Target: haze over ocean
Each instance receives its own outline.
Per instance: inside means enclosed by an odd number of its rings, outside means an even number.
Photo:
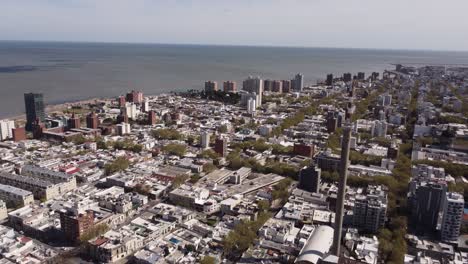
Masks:
[[[142,91],[146,94],[156,94],[173,91],[184,91],[190,89],[202,89],[205,80],[216,80],[219,84],[224,80],[237,80],[239,89],[243,79],[251,75],[260,76],[264,79],[290,79],[297,73],[302,72],[305,77],[305,84],[314,84],[319,79],[324,79],[329,72],[337,76],[347,72],[356,73],[360,71],[366,72],[366,76],[373,71],[381,72],[385,69],[393,69],[395,63],[410,64],[468,64],[468,52],[380,50],[309,48],[184,45],[156,44],[67,43],[54,42],[21,42],[5,41],[0,43],[0,118],[24,113],[23,92],[43,92],[47,104],[53,104],[96,97],[114,97],[133,89]]]

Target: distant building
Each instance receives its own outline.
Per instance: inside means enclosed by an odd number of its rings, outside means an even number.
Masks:
[[[350,82],[352,79],[352,74],[350,73],[347,73],[343,74],[343,81],[346,82]]]
[[[12,130],[13,138],[14,141],[17,142],[24,140],[26,140],[26,131],[24,127],[19,127],[21,128],[15,128]]]
[[[299,73],[295,75],[294,82],[294,90],[297,91],[302,91],[304,86],[304,75],[300,73]]]
[[[7,207],[4,201],[0,200],[0,221],[1,221],[7,218],[8,217],[7,208]]]
[[[388,126],[386,121],[381,121],[377,120],[375,121],[374,121],[371,127],[371,136],[374,137],[385,137],[387,133],[387,126]]]
[[[210,133],[208,132],[202,132],[201,135],[201,148],[204,149],[208,149],[210,144]]]
[[[156,124],[157,120],[156,113],[154,111],[150,110],[148,113],[148,125],[152,125],[151,126]]]
[[[131,133],[131,127],[129,123],[122,122],[116,126],[117,132],[117,134],[121,136]]]
[[[223,91],[226,92],[233,93],[237,92],[237,86],[236,82],[232,81],[226,81],[224,82],[223,83]]]
[[[35,123],[37,119],[41,122],[45,121],[45,107],[42,93],[25,93],[24,96],[26,115],[26,130],[28,131],[32,131],[32,128],[34,121]]]
[[[457,243],[460,232],[460,228],[462,223],[464,207],[464,200],[463,195],[456,193],[447,193],[443,205],[443,218],[441,230],[441,237],[442,241],[447,242],[452,242]]]
[[[65,238],[69,241],[75,242],[88,230],[94,225],[94,213],[91,211],[87,211],[84,213],[80,213],[76,214],[71,211],[63,209],[60,213],[60,220],[62,232],[64,233]]]
[[[308,192],[319,193],[321,176],[321,170],[317,167],[315,165],[311,165],[313,166],[306,167],[301,170],[299,174],[299,188],[308,191]]]
[[[123,111],[122,113],[117,116],[117,123],[129,123],[129,119],[126,112]]]
[[[137,91],[133,90],[132,91],[126,94],[126,101],[132,103],[140,104],[143,103],[143,98],[144,100],[143,93],[141,91]]]
[[[69,119],[68,120],[68,129],[74,129],[79,128],[81,127],[80,118],[75,115],[75,113],[73,113],[71,118]]]
[[[360,80],[364,80],[365,78],[365,73],[363,72],[358,72],[357,79]]]
[[[251,76],[247,78],[249,79],[244,80],[243,83],[243,90],[248,92],[251,93],[255,93],[257,96],[257,100],[256,105],[257,103],[257,108],[261,106],[262,104],[262,97],[264,89],[263,82],[263,80],[259,77],[251,77]]]
[[[117,99],[117,100],[119,107],[124,107],[126,103],[126,99],[125,96],[119,96]]]
[[[264,80],[264,91],[272,91],[273,87],[273,80],[266,79],[268,80]]]
[[[13,132],[11,131],[15,128],[15,124],[13,120],[0,120],[0,141],[12,138],[13,136]]]
[[[282,82],[282,92],[285,93],[289,93],[292,89],[292,85],[291,80],[284,80],[280,81]]]
[[[99,121],[97,115],[93,112],[88,115],[87,114],[86,121],[86,127],[89,128],[94,129],[98,129]]]
[[[326,80],[326,85],[328,86],[332,86],[333,84],[333,74],[328,74]]]
[[[204,89],[206,93],[209,93],[218,91],[218,86],[217,82],[213,81],[206,81],[205,84]]]
[[[227,155],[227,139],[225,138],[217,138],[215,142],[214,151],[217,153],[222,157],[226,157]]]
[[[338,118],[336,117],[334,112],[328,112],[326,120],[327,127],[327,131],[328,133],[332,133],[335,132],[338,126]]]
[[[247,102],[247,113],[250,114],[254,114],[256,111],[256,99],[252,98],[249,98]]]
[[[283,91],[283,82],[278,80],[274,80],[273,82],[271,91],[277,93],[282,93]]]

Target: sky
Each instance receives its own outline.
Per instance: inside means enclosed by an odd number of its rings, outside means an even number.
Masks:
[[[390,1],[378,0],[0,0],[0,40],[11,40],[114,42],[234,45],[364,48],[385,49],[462,50],[468,50],[468,0],[394,0]]]

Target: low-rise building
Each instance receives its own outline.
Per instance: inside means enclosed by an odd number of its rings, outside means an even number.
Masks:
[[[28,191],[11,186],[0,184],[0,199],[4,201],[8,207],[22,207],[26,205],[33,204],[34,200],[33,194],[29,191]]]

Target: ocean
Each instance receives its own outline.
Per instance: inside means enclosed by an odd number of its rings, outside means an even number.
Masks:
[[[223,80],[235,80],[239,84],[250,75],[259,76],[265,79],[291,79],[297,73],[304,73],[305,84],[315,84],[318,79],[325,79],[327,73],[332,73],[337,76],[347,72],[355,73],[362,71],[368,74],[374,71],[381,72],[386,69],[394,69],[394,64],[468,64],[468,52],[380,50],[319,48],[262,47],[191,45],[145,44],[75,43],[51,42],[24,42],[2,41],[0,45],[0,117],[14,116],[24,113],[24,105],[23,94],[29,92],[43,92],[46,104],[55,104],[98,97],[114,97],[133,89],[142,91],[146,94],[157,94],[173,91],[184,91],[190,89],[202,89],[206,80],[216,80],[220,86]]]

